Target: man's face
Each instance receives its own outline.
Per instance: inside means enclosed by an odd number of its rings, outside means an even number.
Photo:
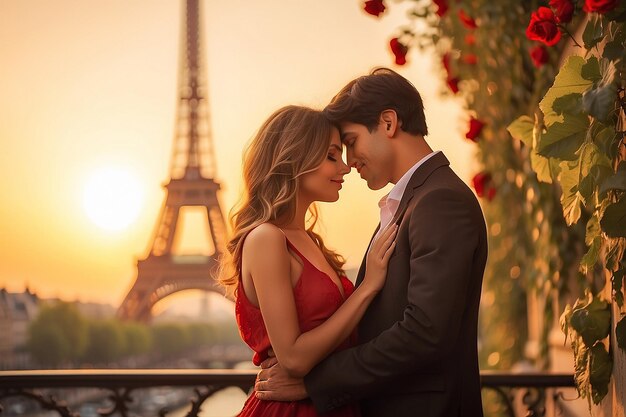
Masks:
[[[381,122],[372,132],[369,132],[366,126],[350,122],[344,122],[340,124],[341,130],[341,139],[347,150],[347,166],[356,168],[362,179],[366,180],[369,188],[373,190],[381,189],[391,181],[391,174],[394,160],[389,138],[385,133],[385,124]]]

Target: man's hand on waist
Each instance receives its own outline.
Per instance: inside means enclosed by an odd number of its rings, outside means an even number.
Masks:
[[[261,371],[258,373],[254,389],[256,397],[261,400],[284,401],[296,401],[304,399],[308,397],[302,378],[292,378],[287,373],[280,365],[275,357],[270,357],[261,363]]]

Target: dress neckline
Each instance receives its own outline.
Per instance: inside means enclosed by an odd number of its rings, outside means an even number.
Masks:
[[[289,247],[303,260],[303,268],[296,282],[293,286],[294,291],[300,284],[307,265],[324,276],[335,289],[344,303],[346,299],[346,288],[344,285],[344,281],[349,279],[344,275],[338,275],[339,281],[339,286],[334,282],[330,275],[318,268],[303,255],[287,237],[285,233],[279,228],[285,237],[288,248]],[[260,310],[259,306],[254,305],[249,299],[241,282],[240,281],[237,291],[241,293],[247,304],[255,309]]]
[[[339,285],[336,284],[329,274],[319,268],[311,262],[303,255],[289,239],[284,232],[280,229],[285,236],[286,242],[289,247],[303,260],[303,263],[307,264],[319,273],[323,274],[336,289],[341,297],[342,301],[346,301],[346,297],[345,288],[342,279],[348,279],[343,275],[337,274],[339,281]],[[303,269],[296,284],[296,286],[301,279],[304,272],[304,264]]]

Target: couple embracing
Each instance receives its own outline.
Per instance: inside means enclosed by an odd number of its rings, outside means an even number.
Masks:
[[[253,362],[261,367],[255,387],[239,416],[333,416],[337,417],[482,416],[477,349],[477,322],[482,280],[487,254],[487,240],[484,218],[478,202],[471,190],[456,176],[442,152],[433,152],[424,138],[428,133],[421,96],[410,82],[392,70],[380,68],[347,84],[323,111],[289,105],[277,111],[263,124],[247,151],[244,163],[245,200],[232,217],[233,232],[220,281],[235,295],[236,316],[242,337],[254,352]],[[362,263],[354,286],[344,275],[342,256],[325,246],[322,237],[304,224],[307,213],[316,201],[331,202],[338,200],[343,177],[354,167],[373,191],[394,183],[390,193],[380,201],[380,221]]]

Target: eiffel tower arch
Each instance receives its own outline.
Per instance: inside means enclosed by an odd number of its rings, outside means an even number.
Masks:
[[[153,306],[159,301],[176,292],[193,289],[223,293],[212,277],[217,270],[219,257],[225,247],[226,227],[218,197],[220,185],[215,179],[216,169],[207,98],[208,81],[203,70],[202,39],[202,30],[199,0],[186,0],[184,8],[180,57],[177,113],[169,181],[164,185],[166,196],[157,221],[148,256],[138,261],[136,279],[118,310],[118,317],[125,320],[150,321]],[[177,228],[183,214],[181,210],[189,207],[205,209],[212,254],[204,255],[177,255],[173,250]]]

